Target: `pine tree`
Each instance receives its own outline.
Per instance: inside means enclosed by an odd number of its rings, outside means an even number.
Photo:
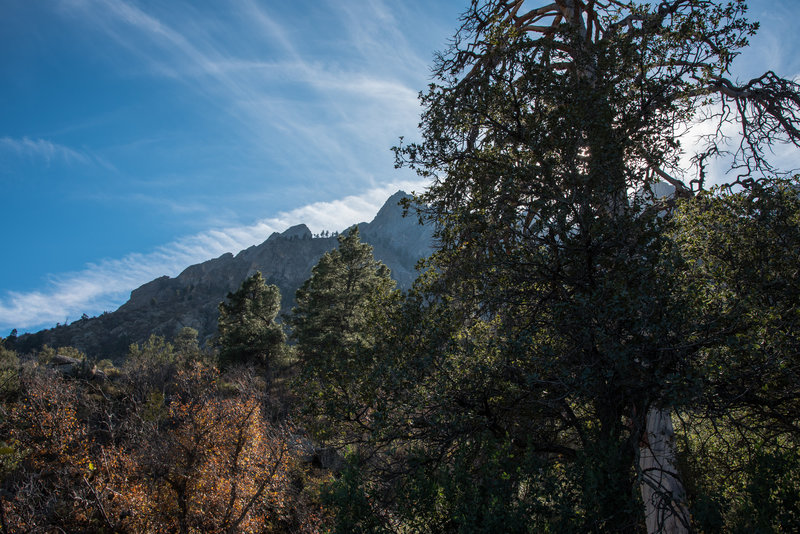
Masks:
[[[266,285],[261,273],[257,272],[244,281],[236,292],[229,293],[225,302],[220,303],[219,308],[220,312],[217,342],[220,348],[219,358],[223,366],[238,363],[254,363],[265,366],[281,352],[285,338],[282,328],[275,320],[280,309],[280,292],[276,285]]]
[[[298,381],[307,410],[310,414],[331,419],[345,420],[358,417],[368,403],[364,398],[375,392],[369,385],[369,370],[376,357],[372,350],[379,336],[380,329],[396,294],[389,269],[373,257],[371,246],[360,241],[358,228],[354,227],[347,234],[338,236],[339,247],[322,256],[309,278],[296,293],[296,306],[288,319],[301,363],[301,375]]]
[[[474,414],[484,414],[486,429],[530,451],[537,450],[568,464],[580,504],[574,509],[583,530],[631,531],[642,525],[646,504],[649,529],[688,530],[686,504],[671,466],[645,472],[638,461],[652,421],[670,422],[669,411],[698,398],[701,381],[690,371],[705,349],[719,342],[718,326],[692,308],[693,298],[681,285],[687,267],[664,230],[675,198],[690,198],[705,187],[708,165],[726,151],[725,125],[736,123],[740,138],[733,144],[735,176],[727,185],[747,188],[776,174],[766,157],[772,145],[783,142],[800,146],[800,85],[770,72],[741,85],[731,81],[732,61],[758,26],[746,20],[743,1],[667,0],[657,3],[559,0],[536,7],[523,0],[475,0],[464,17],[451,49],[439,57],[430,89],[423,97],[422,142],[397,149],[398,165],[409,165],[434,182],[419,199],[438,224],[439,249],[434,261],[440,277],[431,291],[473,315],[465,317],[465,328],[485,322],[491,351],[452,351],[476,355],[470,375],[487,377],[483,386],[467,392],[453,388],[449,395]],[[691,167],[681,167],[681,133],[697,122],[706,122],[712,132],[693,155]],[[433,376],[460,365],[443,354],[434,354],[430,380],[446,387],[447,381]],[[651,186],[666,180],[676,191],[668,202],[658,202]],[[642,504],[638,485],[649,484],[653,498]],[[458,421],[460,414],[439,412],[437,421]],[[520,487],[531,488],[527,472],[520,474]],[[459,430],[474,439],[482,428]]]

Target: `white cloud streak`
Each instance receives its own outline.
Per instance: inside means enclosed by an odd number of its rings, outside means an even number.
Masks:
[[[415,131],[420,110],[415,89],[425,84],[427,58],[420,58],[399,31],[390,10],[379,0],[371,0],[357,9],[350,4],[320,5],[315,11],[337,19],[329,21],[332,26],[341,27],[326,59],[304,49],[300,34],[293,34],[260,3],[250,0],[234,4],[229,14],[237,20],[236,33],[223,26],[224,39],[212,30],[213,23],[189,8],[175,13],[162,6],[158,14],[130,0],[68,0],[69,10],[137,56],[153,75],[177,79],[226,112],[229,119],[239,122],[242,142],[304,175],[333,174],[355,189],[370,181],[377,164],[389,166],[388,148],[401,136]],[[285,95],[305,91],[314,94],[293,100]],[[341,53],[350,57],[336,60]]]
[[[42,159],[48,164],[55,161],[60,161],[70,164],[74,163],[87,164],[91,163],[93,158],[84,153],[75,150],[66,146],[60,145],[44,139],[32,139],[28,137],[24,137],[18,139],[5,136],[0,138],[0,149],[15,153],[20,157],[25,157],[38,159]]]
[[[87,150],[78,150],[45,139],[28,137],[16,138],[5,136],[0,138],[0,152],[9,152],[14,154],[19,158],[26,158],[37,161],[44,161],[47,166],[52,164],[81,165],[90,165],[99,166],[113,172],[118,172],[115,166],[102,157]]]
[[[81,271],[51,276],[46,288],[28,292],[9,292],[0,299],[0,329],[7,330],[14,328],[29,331],[76,319],[83,313],[94,315],[115,309],[126,300],[130,291],[151,280],[164,275],[175,276],[188,266],[230,252],[234,253],[264,241],[274,232],[280,232],[295,224],[305,223],[315,234],[323,230],[342,230],[356,223],[371,220],[389,196],[399,189],[410,191],[421,191],[425,185],[422,181],[406,181],[377,187],[363,194],[332,201],[312,203],[259,221],[252,225],[212,230],[184,238],[162,246],[149,253],[132,253],[120,259],[109,259],[88,265]]]

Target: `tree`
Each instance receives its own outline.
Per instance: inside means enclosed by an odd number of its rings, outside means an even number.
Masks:
[[[360,241],[358,228],[354,227],[346,234],[338,237],[339,248],[324,254],[312,271],[312,275],[296,292],[296,305],[288,321],[292,328],[292,338],[296,340],[301,366],[299,381],[302,389],[302,397],[310,414],[326,420],[317,427],[342,430],[341,423],[353,423],[362,420],[372,403],[368,400],[376,394],[369,381],[370,370],[377,356],[373,350],[379,336],[380,328],[396,295],[388,267],[373,258],[371,246]]]
[[[200,353],[200,349],[198,339],[198,332],[196,329],[189,327],[184,327],[176,334],[174,341],[175,348],[178,353],[191,356],[192,355],[196,355]]]
[[[694,363],[694,374],[702,383],[701,396],[681,414],[681,445],[686,451],[682,460],[699,530],[710,531],[715,527],[727,531],[790,531],[800,516],[796,477],[800,464],[800,428],[797,415],[800,411],[800,346],[797,304],[800,299],[800,274],[797,269],[800,246],[800,177],[784,180],[775,180],[730,194],[719,190],[701,193],[689,202],[682,202],[674,217],[674,242],[691,266],[684,274],[684,286],[695,295],[694,308],[719,330],[717,341],[706,348]]]
[[[397,164],[410,166],[434,182],[417,200],[438,224],[439,249],[433,262],[438,273],[430,290],[461,310],[466,331],[484,324],[480,339],[462,335],[454,353],[471,353],[487,380],[471,391],[471,399],[450,391],[483,417],[486,428],[552,462],[567,462],[581,490],[576,514],[585,530],[632,530],[644,523],[645,506],[648,530],[684,531],[690,526],[668,439],[651,470],[639,463],[653,448],[647,437],[669,431],[670,411],[696,399],[703,386],[692,373],[698,359],[724,336],[682,285],[689,266],[666,232],[675,198],[689,198],[706,187],[708,165],[718,157],[731,156],[735,175],[727,185],[751,188],[777,173],[765,156],[776,142],[800,145],[800,85],[769,72],[740,86],[730,80],[732,61],[758,26],[746,20],[743,1],[666,0],[654,5],[615,1],[558,0],[533,9],[523,0],[473,2],[449,50],[437,59],[434,83],[423,97],[422,142],[396,148]],[[691,157],[692,167],[682,168],[681,134],[697,123],[710,123],[712,133]],[[727,155],[723,126],[736,121],[742,138]],[[668,182],[676,192],[666,202],[656,199],[652,188],[658,180]],[[448,360],[430,367],[430,382]],[[520,488],[529,486],[524,473],[516,480]],[[645,503],[637,491],[644,484]]]
[[[217,340],[220,347],[220,360],[223,365],[238,363],[256,363],[266,366],[282,350],[285,337],[281,326],[274,321],[280,309],[280,292],[276,285],[267,285],[259,271],[244,281],[236,292],[228,294],[227,301],[219,304],[220,315],[218,326],[219,333]]]
[[[13,350],[16,348],[16,344],[18,339],[18,333],[16,328],[13,328],[9,334],[2,342],[6,349]]]
[[[705,378],[703,408],[717,418],[734,417],[742,428],[759,429],[773,433],[798,433],[796,413],[800,413],[800,337],[800,316],[797,312],[800,299],[800,209],[800,175],[790,180],[778,180],[731,194],[723,194],[719,191],[706,192],[681,205],[675,216],[675,243],[692,263],[686,274],[685,286],[691,286],[698,300],[697,307],[702,315],[723,326],[723,335],[704,352],[701,375]],[[741,408],[734,414],[727,407],[734,405]]]

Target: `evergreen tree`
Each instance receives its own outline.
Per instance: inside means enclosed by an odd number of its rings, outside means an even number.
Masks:
[[[4,341],[6,348],[10,349],[14,349],[17,341],[18,333],[17,329],[15,328],[11,330],[8,336]]]
[[[692,514],[697,531],[764,532],[790,532],[800,520],[800,429],[797,416],[800,412],[800,270],[800,175],[788,180],[776,180],[729,194],[719,190],[703,193],[681,204],[674,217],[670,233],[690,267],[684,272],[682,285],[693,300],[689,313],[700,315],[718,334],[715,343],[709,344],[686,372],[691,373],[702,386],[681,415],[680,444],[684,450],[681,466],[693,507]]]
[[[236,292],[229,293],[225,302],[220,303],[219,308],[220,312],[217,342],[220,348],[219,358],[222,366],[238,363],[254,363],[265,366],[282,351],[285,338],[282,327],[274,321],[280,309],[280,292],[276,285],[266,285],[261,273],[257,272],[244,281]]]
[[[185,357],[195,357],[200,354],[200,349],[198,339],[198,332],[196,329],[189,327],[183,327],[177,334],[173,342],[176,352]]]
[[[450,50],[439,58],[430,90],[423,98],[423,142],[397,148],[398,164],[411,166],[434,183],[419,199],[438,224],[440,250],[433,261],[438,274],[429,290],[463,317],[441,352],[430,353],[426,373],[413,388],[435,397],[418,406],[415,426],[453,426],[441,443],[474,448],[481,433],[506,439],[515,458],[535,450],[547,468],[567,475],[571,489],[546,512],[578,530],[633,531],[647,522],[648,529],[688,530],[689,516],[667,443],[660,467],[649,469],[641,462],[653,449],[652,435],[671,431],[669,411],[692,405],[704,389],[692,369],[725,334],[683,285],[690,267],[665,232],[675,198],[689,198],[705,186],[707,165],[726,150],[722,126],[735,121],[741,136],[733,162],[738,174],[730,184],[749,188],[775,174],[765,155],[775,142],[800,143],[800,86],[771,72],[740,86],[730,80],[731,62],[758,26],[746,20],[743,1],[671,0],[650,4],[561,0],[535,8],[523,0],[475,2],[465,16]],[[681,132],[704,119],[715,127],[694,156],[692,168],[681,168]],[[522,495],[535,488],[532,472],[524,469],[508,475]],[[667,181],[676,192],[667,202],[658,201],[652,187],[658,181]],[[488,517],[476,517],[471,530],[486,528]],[[450,458],[447,448],[438,447],[438,458]],[[473,415],[467,424],[458,407]]]
[[[308,412],[328,422],[317,424],[319,429],[332,430],[331,420],[353,422],[363,415],[376,391],[369,382],[370,370],[376,359],[374,348],[396,295],[389,269],[373,257],[371,246],[360,241],[358,228],[354,227],[347,234],[338,236],[338,248],[324,254],[312,271],[312,275],[296,292],[296,305],[289,319],[301,364],[298,382]]]

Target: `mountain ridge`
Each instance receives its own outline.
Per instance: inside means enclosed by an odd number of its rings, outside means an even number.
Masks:
[[[229,252],[203,262],[188,266],[177,277],[162,276],[148,282],[131,291],[131,297],[115,311],[91,318],[82,318],[70,324],[19,336],[15,345],[21,351],[37,350],[46,344],[54,347],[74,346],[91,357],[119,360],[126,354],[130,343],[142,343],[153,333],[171,340],[182,327],[191,327],[198,331],[201,343],[209,341],[216,331],[219,303],[240,286],[243,280],[260,270],[267,283],[277,285],[282,293],[282,313],[288,312],[294,304],[294,292],[308,277],[321,256],[339,244],[335,236],[314,237],[305,224],[297,224],[280,233],[274,232],[264,241],[233,254]],[[375,258],[387,264],[400,288],[409,288],[416,276],[415,266],[418,260],[432,253],[432,230],[412,217],[405,217],[399,203],[409,195],[399,190],[386,201],[371,222],[357,223],[363,241],[373,246]]]

